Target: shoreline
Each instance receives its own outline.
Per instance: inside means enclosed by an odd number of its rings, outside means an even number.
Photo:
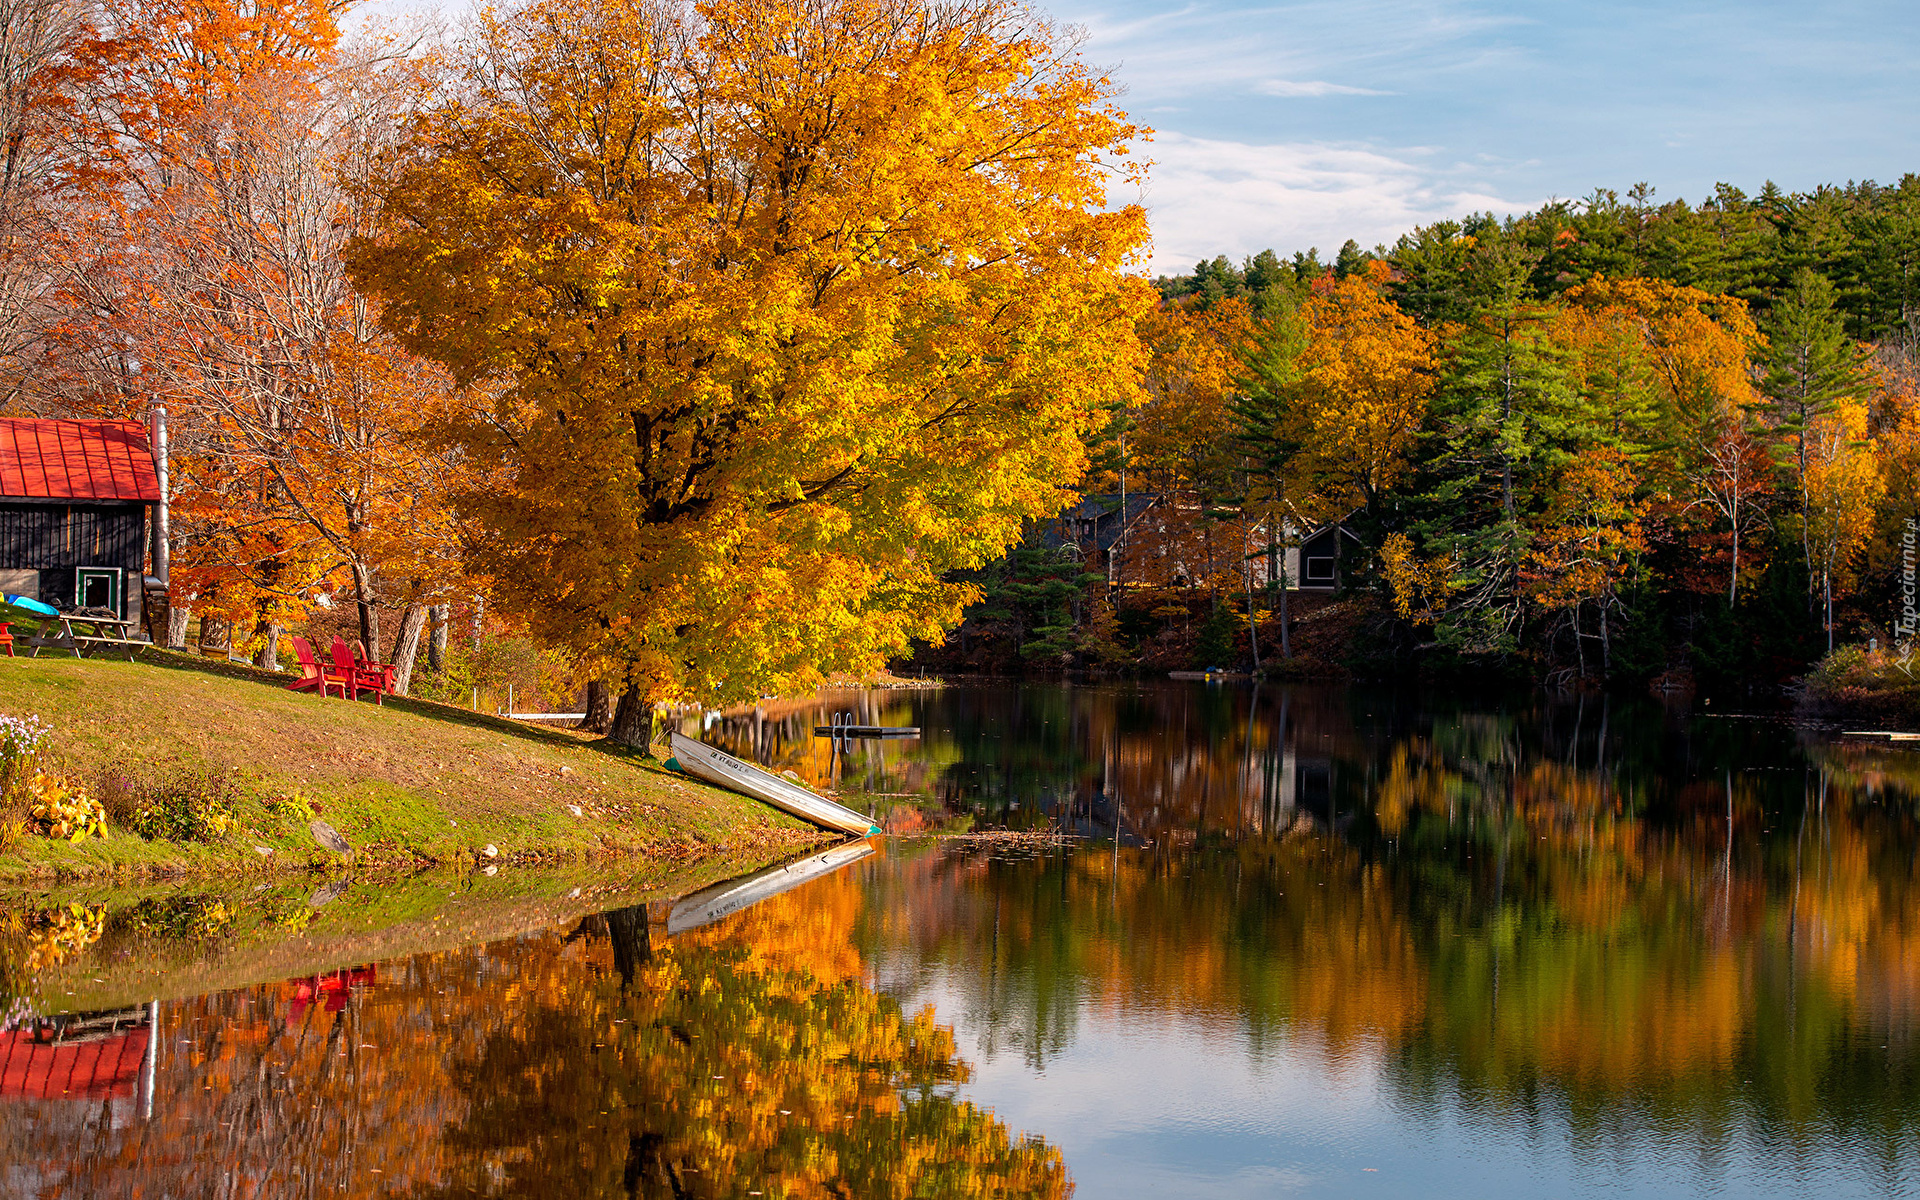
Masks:
[[[91,880],[277,879],[355,871],[632,862],[687,865],[718,856],[754,856],[767,862],[830,840],[827,834],[760,803],[667,770],[651,756],[574,731],[550,729],[430,702],[390,696],[384,706],[289,692],[282,677],[242,664],[208,663],[149,649],[136,660],[0,659],[0,714],[37,717],[52,729],[41,763],[78,784],[108,808],[107,833],[75,844],[25,832],[0,845],[0,886]],[[315,822],[339,831],[352,849],[348,857],[321,847]],[[195,830],[193,836],[142,838],[133,827]],[[4,821],[25,819],[24,805],[17,802]]]

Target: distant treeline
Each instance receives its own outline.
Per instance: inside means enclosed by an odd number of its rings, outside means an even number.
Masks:
[[[1327,264],[1315,249],[1283,259],[1268,249],[1235,265],[1224,256],[1196,264],[1192,272],[1154,281],[1163,298],[1207,304],[1230,297],[1256,297],[1274,286],[1294,286],[1329,272],[1342,279],[1375,261],[1386,261],[1395,272],[1390,290],[1401,308],[1425,324],[1466,319],[1475,311],[1473,257],[1482,246],[1513,247],[1531,258],[1526,287],[1534,299],[1549,299],[1598,276],[1651,278],[1745,301],[1756,316],[1766,313],[1800,268],[1812,268],[1829,281],[1848,336],[1869,341],[1911,335],[1920,297],[1920,177],[1910,173],[1892,185],[1863,182],[1786,194],[1770,182],[1753,196],[1725,183],[1697,206],[1680,199],[1656,204],[1654,188],[1640,183],[1624,194],[1602,188],[1583,201],[1555,201],[1522,216],[1502,218],[1486,213],[1417,228],[1390,246],[1364,250],[1350,238]]]
[[[1656,203],[1645,185],[1504,219],[1486,215],[1428,225],[1369,253],[1349,241],[1328,265],[1314,253],[1202,262],[1189,274],[1157,280],[1162,301],[1139,330],[1150,355],[1143,402],[1124,409],[1090,439],[1090,494],[1152,493],[1159,505],[1126,541],[1123,561],[1096,572],[1080,546],[1049,573],[1034,546],[985,579],[970,633],[1002,633],[1030,661],[1164,661],[1143,643],[1085,599],[1104,586],[1123,615],[1139,589],[1204,588],[1215,608],[1243,614],[1237,651],[1243,662],[1291,652],[1274,565],[1303,532],[1337,520],[1354,534],[1339,593],[1375,610],[1349,657],[1377,668],[1502,669],[1542,678],[1751,684],[1792,678],[1848,640],[1887,649],[1911,635],[1898,627],[1902,541],[1920,475],[1920,364],[1913,331],[1920,270],[1920,176],[1887,188],[1868,182],[1792,196],[1770,186],[1753,198],[1724,185],[1704,204]]]

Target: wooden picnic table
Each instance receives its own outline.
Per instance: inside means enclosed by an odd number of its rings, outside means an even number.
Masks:
[[[133,661],[135,651],[142,643],[131,637],[131,632],[139,628],[138,623],[108,616],[98,616],[81,613],[63,613],[52,616],[32,615],[40,623],[35,631],[23,640],[30,657],[36,657],[42,648],[68,650],[77,658],[85,657],[83,650],[123,650],[129,662]]]

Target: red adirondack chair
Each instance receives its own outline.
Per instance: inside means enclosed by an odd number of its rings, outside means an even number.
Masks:
[[[301,670],[301,677],[285,685],[290,690],[314,690],[324,697],[330,689],[338,688],[343,699],[347,696],[347,688],[350,678],[331,671],[316,659],[310,644],[303,637],[295,636],[291,638]]]
[[[371,686],[376,686],[383,694],[392,694],[396,670],[394,665],[373,660],[367,653],[363,642],[356,640],[353,647],[356,666],[361,672],[364,680]]]
[[[344,641],[336,637],[331,646],[331,655],[336,673],[347,675],[350,680],[349,687],[352,699],[357,700],[360,690],[372,692],[377,704],[383,704],[383,698],[389,689],[381,672],[368,669],[355,659],[353,651]]]
[[[0,646],[4,648],[8,657],[14,657],[14,638],[10,631],[10,623],[0,622]]]

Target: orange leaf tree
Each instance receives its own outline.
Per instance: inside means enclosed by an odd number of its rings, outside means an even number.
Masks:
[[[174,415],[175,597],[193,599],[204,615],[252,626],[270,662],[276,628],[304,613],[313,597],[346,586],[359,604],[362,638],[379,654],[378,601],[398,597],[414,607],[459,581],[453,524],[441,496],[465,472],[460,458],[414,435],[458,400],[442,367],[401,350],[346,281],[340,250],[364,214],[351,178],[393,127],[400,82],[337,51],[333,9],[324,4],[187,6],[130,0],[114,5],[92,110],[118,134],[99,164],[87,211],[84,259],[63,288],[69,307],[53,356],[55,384],[67,406],[124,414],[164,401]]]
[[[728,699],[812,684],[824,671],[872,669],[916,637],[939,638],[971,595],[944,573],[999,556],[1028,519],[1058,511],[1085,464],[1081,436],[1094,411],[1130,397],[1141,364],[1133,327],[1149,293],[1118,273],[1145,235],[1138,208],[1105,211],[1105,183],[1134,131],[1107,103],[1113,87],[1081,65],[1060,33],[1010,0],[932,7],[910,0],[612,0],[540,0],[507,14],[485,13],[463,48],[463,74],[394,162],[380,234],[357,249],[357,277],[386,303],[384,318],[409,348],[446,364],[459,380],[502,379],[497,411],[460,429],[467,448],[511,481],[466,498],[490,532],[477,549],[503,607],[624,683],[614,736],[641,741],[647,703],[672,698]]]

